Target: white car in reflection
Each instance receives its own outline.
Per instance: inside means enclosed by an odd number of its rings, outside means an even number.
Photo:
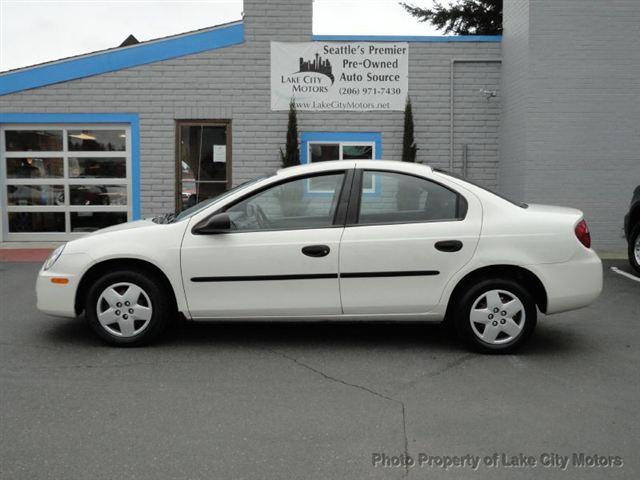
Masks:
[[[422,165],[375,160],[326,162],[280,170],[276,175],[247,183],[174,216],[138,221],[107,228],[58,248],[45,263],[37,279],[38,308],[51,315],[74,316],[84,313],[89,324],[98,335],[115,346],[138,345],[154,340],[180,311],[188,320],[349,320],[444,321],[452,323],[462,339],[476,349],[492,352],[512,351],[529,337],[535,327],[538,310],[547,315],[583,307],[596,300],[602,289],[602,264],[590,245],[589,232],[581,211],[569,208],[514,203],[469,182]]]

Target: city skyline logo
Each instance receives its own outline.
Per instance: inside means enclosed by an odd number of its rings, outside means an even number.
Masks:
[[[327,76],[331,81],[332,86],[335,80],[332,71],[332,67],[330,62],[328,59],[324,59],[317,53],[315,53],[315,57],[311,60],[306,60],[302,57],[299,57],[299,71],[294,73],[316,73]]]

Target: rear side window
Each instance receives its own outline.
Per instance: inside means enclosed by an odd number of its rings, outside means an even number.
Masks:
[[[467,205],[463,197],[457,193],[439,184],[423,178],[393,172],[365,171],[363,174],[362,185],[373,185],[374,189],[370,190],[361,187],[360,194],[360,204],[358,224],[408,223],[434,221],[449,221],[462,219],[466,215]]]

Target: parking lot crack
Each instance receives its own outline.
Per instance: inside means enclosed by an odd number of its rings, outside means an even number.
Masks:
[[[421,381],[427,378],[433,378],[441,375],[459,366],[474,357],[474,354],[470,353],[461,356],[445,364],[443,367],[433,371],[426,372],[414,378],[402,386],[391,395],[391,398],[395,397],[399,394],[414,387],[416,385]]]
[[[357,389],[385,400],[400,406],[401,410],[402,422],[403,446],[403,452],[406,458],[408,455],[408,444],[406,414],[404,402],[400,400],[391,397],[365,386],[349,382],[330,375],[315,367],[301,361],[296,358],[276,350],[267,350],[270,352],[288,360],[299,366],[316,374],[329,381],[337,383],[348,387]],[[405,470],[402,478],[408,477],[409,467],[405,464]]]

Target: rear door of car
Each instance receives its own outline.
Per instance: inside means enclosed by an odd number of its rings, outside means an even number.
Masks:
[[[342,237],[340,255],[340,286],[343,314],[402,314],[425,313],[433,310],[438,304],[444,288],[449,279],[471,259],[478,243],[481,226],[481,206],[479,200],[470,193],[464,195],[455,189],[431,179],[395,171],[367,170],[357,169],[351,194],[346,227]]]

